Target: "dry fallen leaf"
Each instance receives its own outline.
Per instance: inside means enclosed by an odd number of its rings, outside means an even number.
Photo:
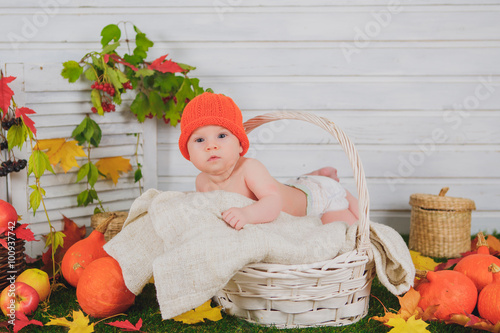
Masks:
[[[130,163],[130,159],[126,159],[120,156],[118,157],[109,157],[101,159],[95,164],[99,171],[101,173],[107,177],[105,178],[111,178],[114,184],[116,185],[120,176],[120,173],[124,172],[128,172],[132,170],[132,167]]]
[[[499,240],[495,237],[493,235],[489,235],[487,238],[487,242],[490,249],[491,250],[493,250],[497,252],[500,252],[500,240]]]
[[[36,149],[43,150],[48,150],[47,155],[51,164],[55,166],[55,165],[60,164],[65,173],[73,167],[80,167],[76,161],[76,157],[82,157],[86,156],[86,155],[81,146],[78,145],[76,140],[67,141],[63,138],[59,139],[52,139],[38,140],[37,144]]]
[[[73,311],[72,318],[73,316],[73,321],[69,321],[68,319],[64,318],[59,318],[51,319],[46,325],[63,326],[69,328],[69,333],[89,333],[94,332],[95,323],[89,324],[89,318],[82,313],[84,312],[80,311]]]
[[[432,271],[434,271],[435,268],[438,264],[431,258],[426,256],[422,256],[420,252],[415,252],[417,251],[410,250],[411,257],[414,265],[417,270]]]
[[[217,321],[223,318],[222,317],[220,307],[216,307],[212,308],[210,304],[211,302],[210,300],[195,309],[182,314],[172,318],[176,321],[180,321],[186,324],[194,324],[200,322],[204,322],[205,318],[212,321]]]

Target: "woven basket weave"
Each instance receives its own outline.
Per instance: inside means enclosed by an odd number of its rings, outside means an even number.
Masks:
[[[450,197],[445,196],[449,188],[445,187],[440,191],[439,195],[423,194],[411,194],[409,203],[412,207],[409,243],[409,248],[419,252],[427,256],[452,258],[453,257],[458,257],[463,253],[471,250],[471,211],[475,209],[475,202],[469,199]]]
[[[120,232],[127,217],[129,213],[118,211],[112,212],[104,212],[95,214],[91,216],[91,226],[95,229],[103,222],[109,218],[111,220],[107,226],[106,230],[104,233],[105,240],[108,241],[114,237],[118,232]]]
[[[17,276],[24,271],[26,267],[25,252],[25,240],[21,239],[15,239],[14,251],[10,251],[1,245],[0,246],[0,291],[4,289],[11,282],[7,279],[13,275]],[[12,240],[5,236],[6,235],[1,235],[0,238],[6,240],[4,241],[9,242]]]
[[[321,326],[338,326],[351,324],[363,318],[368,312],[370,289],[374,274],[374,267],[369,257],[369,199],[364,172],[356,149],[345,133],[329,120],[312,114],[286,111],[265,114],[249,120],[244,124],[247,134],[260,125],[273,121],[283,119],[303,120],[319,126],[334,136],[339,142],[347,155],[354,172],[359,199],[360,216],[356,249],[327,261],[304,265],[280,265],[264,263],[249,264],[239,271],[218,294],[215,299],[227,313],[257,324],[282,328]]]

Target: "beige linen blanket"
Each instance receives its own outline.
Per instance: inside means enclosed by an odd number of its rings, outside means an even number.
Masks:
[[[231,207],[242,207],[252,204],[252,200],[238,194],[221,191],[198,193],[149,190],[134,201],[121,231],[104,246],[105,250],[120,263],[126,285],[135,295],[139,294],[153,275],[158,299],[163,319],[168,319],[201,305],[222,289],[236,272],[247,264],[255,262],[267,262],[279,264],[304,264],[328,260],[340,254],[354,249],[357,225],[349,227],[343,222],[323,225],[317,217],[296,217],[283,213],[272,223],[249,225],[238,231],[227,225],[221,218],[221,212]],[[415,272],[407,246],[397,232],[389,227],[372,222],[370,236],[377,275],[384,286],[394,294],[401,294],[407,291],[413,282]]]

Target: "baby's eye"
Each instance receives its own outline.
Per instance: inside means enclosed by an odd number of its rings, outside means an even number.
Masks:
[[[204,141],[204,139],[202,138],[197,138],[193,141],[200,143]]]
[[[223,133],[222,133],[220,134],[219,134],[218,138],[223,138],[227,137],[227,134]]]

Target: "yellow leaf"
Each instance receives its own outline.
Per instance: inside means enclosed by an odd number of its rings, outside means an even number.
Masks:
[[[49,321],[46,325],[64,326],[69,328],[69,333],[89,333],[94,332],[94,328],[95,324],[93,323],[89,325],[89,321],[88,316],[86,316],[80,311],[73,311],[73,321],[69,321],[68,319],[64,318],[56,318]]]
[[[36,149],[41,150],[48,150],[47,155],[51,164],[55,166],[55,165],[60,164],[65,173],[73,167],[79,167],[76,161],[76,157],[82,157],[86,156],[86,155],[81,146],[79,146],[75,140],[67,141],[63,138],[59,139],[52,139],[38,140],[37,144]]]
[[[392,318],[385,324],[394,328],[389,331],[389,333],[431,333],[425,328],[429,325],[421,319],[416,320],[414,316],[412,316],[406,321],[402,318]]]
[[[415,267],[417,270],[434,271],[434,269],[438,264],[433,259],[429,257],[423,256],[418,252],[411,250],[410,251],[411,257]]]
[[[111,178],[114,184],[116,185],[120,176],[120,173],[124,172],[128,172],[132,170],[132,167],[130,163],[130,159],[126,159],[120,156],[118,157],[109,157],[100,159],[96,164],[99,171],[107,177],[105,178]]]
[[[210,304],[210,300],[193,310],[191,310],[185,313],[172,318],[176,321],[180,321],[186,324],[192,324],[200,322],[204,322],[204,318],[213,321],[217,321],[223,318],[222,317],[220,307],[216,307],[212,308]]]

